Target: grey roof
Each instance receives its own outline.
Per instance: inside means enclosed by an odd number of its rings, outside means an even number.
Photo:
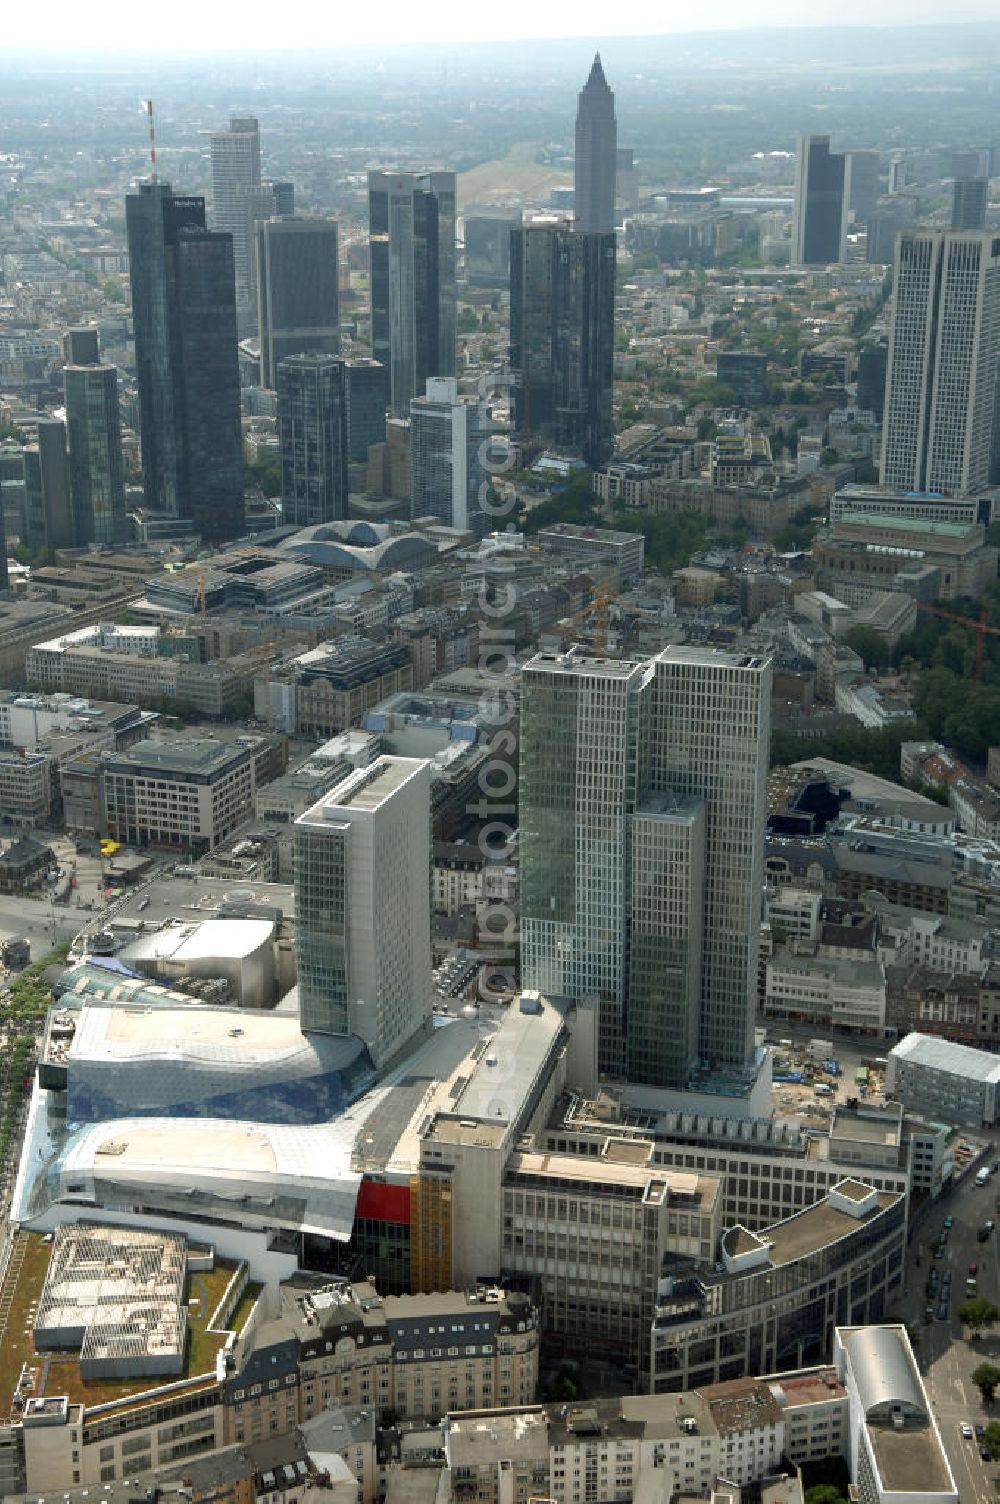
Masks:
[[[904,1406],[926,1416],[927,1406],[921,1386],[898,1330],[892,1327],[868,1326],[843,1334],[843,1341],[850,1357],[852,1370],[866,1418],[879,1408],[896,1405]]]
[[[1000,1057],[970,1046],[911,1031],[890,1053],[899,1061],[907,1061],[972,1080],[988,1083],[1000,1082]]]

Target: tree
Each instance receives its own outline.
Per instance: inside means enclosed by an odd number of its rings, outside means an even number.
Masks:
[[[860,624],[851,628],[845,635],[844,640],[847,646],[861,657],[866,668],[875,667],[881,669],[888,663],[889,653],[885,639],[870,626]]]
[[[988,1404],[993,1401],[995,1389],[1000,1383],[1000,1368],[989,1362],[983,1362],[974,1369],[971,1376],[973,1382],[980,1391],[984,1402]]]
[[[982,1330],[992,1326],[1000,1316],[1000,1310],[990,1301],[982,1297],[978,1297],[964,1301],[958,1311],[960,1322],[969,1327],[974,1337],[978,1336]]]
[[[258,487],[266,498],[276,496],[281,494],[281,459],[277,448],[263,448],[258,451],[256,459],[245,466],[245,483],[248,488]]]
[[[847,1504],[847,1501],[837,1487],[827,1484],[821,1484],[807,1490],[804,1494],[805,1504]]]
[[[986,1426],[983,1440],[986,1447],[995,1460],[1000,1455],[1000,1421],[991,1421]]]

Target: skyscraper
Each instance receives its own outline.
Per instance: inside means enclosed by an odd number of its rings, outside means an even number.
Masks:
[[[795,194],[795,229],[793,247],[793,262],[797,265],[825,265],[840,260],[846,231],[848,205],[845,193],[845,155],[830,152],[830,136],[813,135],[800,137],[797,160]]]
[[[514,428],[523,437],[533,436],[545,443],[576,454],[596,468],[608,459],[614,446],[612,403],[614,344],[615,234],[573,230],[563,221],[512,228],[511,237],[510,367],[514,378]]]
[[[174,195],[168,183],[146,182],[126,197],[126,210],[145,500],[148,507],[178,518],[190,518],[206,540],[238,536],[243,530],[243,467],[232,236],[206,230],[203,198]]]
[[[245,216],[248,253],[247,277],[250,290],[250,307],[245,318],[240,318],[240,332],[259,333],[258,227],[261,222],[278,217],[291,216],[294,212],[294,185],[290,182],[263,181],[259,187],[243,191],[242,198]]]
[[[336,221],[318,218],[266,219],[257,225],[257,298],[261,359],[261,386],[273,389],[278,363],[289,355],[310,352],[337,354],[340,348],[338,266],[338,229]]]
[[[331,355],[316,353],[287,356],[277,367],[278,418],[281,454],[283,511],[285,521],[298,527],[344,518],[347,514],[348,491],[346,394],[343,361]]]
[[[396,417],[407,417],[411,399],[424,391],[427,377],[453,375],[455,363],[455,254],[456,182],[454,173],[395,174],[373,171],[368,174],[372,355],[389,370],[391,410]]]
[[[371,358],[355,357],[345,363],[348,423],[348,454],[350,460],[361,463],[367,462],[369,449],[372,445],[384,443],[386,434],[386,412],[389,400],[388,373],[382,363]]]
[[[874,412],[877,421],[881,423],[884,409],[888,353],[888,344],[884,337],[875,342],[862,345],[858,354],[857,379],[857,404],[859,408]]]
[[[617,126],[614,96],[606,81],[599,54],[596,54],[589,77],[579,96],[575,132],[575,180],[574,201],[575,225],[580,230],[599,233],[611,232],[615,226],[615,186],[617,166]]]
[[[880,472],[881,483],[901,490],[959,496],[975,494],[989,483],[998,355],[1000,351],[1000,238],[981,231],[904,230],[897,245]]]
[[[431,995],[430,893],[430,764],[425,760],[383,756],[338,785],[295,821],[296,954],[302,1030],[358,1036],[366,1041],[376,1066],[384,1066],[429,1018]]]
[[[68,444],[70,489],[77,542],[83,545],[121,543],[125,538],[125,500],[117,370],[111,364],[65,365],[63,373]]]
[[[449,526],[471,530],[480,538],[491,528],[491,518],[482,501],[487,479],[480,455],[481,446],[489,440],[483,404],[472,398],[459,398],[456,378],[434,378],[427,380],[425,396],[413,398],[410,405],[411,517],[433,515]]]
[[[228,128],[212,131],[210,139],[212,186],[212,229],[231,234],[233,245],[238,317],[242,320],[253,313],[254,303],[250,274],[250,245],[246,195],[261,186],[261,174],[259,128],[256,118],[233,116]]]
[[[878,193],[878,178],[880,167],[880,153],[873,150],[850,150],[845,155],[845,170],[844,193],[849,220],[859,227],[867,225],[875,211]]]
[[[628,943],[629,820],[637,801],[639,698],[650,675],[650,664],[539,653],[523,667],[518,789],[521,890],[522,985],[528,988],[579,999],[599,999],[599,1062],[603,1073],[623,1076]]]
[[[600,1007],[599,1068],[610,1076],[657,1089],[680,1089],[708,1075],[736,1097],[751,1074],[763,862],[771,670],[764,660],[735,654],[680,647],[639,663],[562,654],[537,654],[523,670],[519,796],[522,891],[522,976],[524,985],[580,998],[597,997]]]
[[[63,421],[53,418],[45,418],[38,421],[36,442],[26,446],[23,454],[25,490],[25,544],[31,551],[72,547],[76,541],[70,489],[66,444],[66,430]]]
[[[99,330],[89,325],[69,328],[63,336],[63,354],[66,365],[93,365],[99,362]]]
[[[957,230],[983,230],[985,226],[989,186],[988,179],[976,177],[954,178],[952,195],[951,228]]]
[[[769,744],[771,668],[762,658],[695,647],[675,647],[658,654],[645,710],[648,715],[641,729],[640,765],[644,795],[700,801],[704,809],[704,889],[698,1048],[699,1059],[713,1070],[745,1070],[753,1053],[761,895],[763,890]]]

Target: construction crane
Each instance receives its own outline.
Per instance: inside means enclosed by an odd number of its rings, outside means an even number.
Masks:
[[[563,620],[566,626],[576,623],[593,613],[595,622],[594,633],[594,649],[596,657],[606,656],[609,605],[613,597],[603,585],[596,590],[592,600],[579,610]]]
[[[974,629],[976,633],[976,643],[974,677],[977,681],[982,679],[985,651],[986,635],[1000,637],[1000,629],[988,624],[986,608],[982,609],[978,619],[965,617],[931,604],[917,601],[916,606],[918,611],[922,611]]]
[[[257,645],[251,646],[244,650],[247,656],[259,657],[261,661],[261,676],[263,685],[266,723],[269,731],[273,729],[273,719],[270,692],[270,669],[271,663],[278,651],[276,644],[270,641],[266,641]]]

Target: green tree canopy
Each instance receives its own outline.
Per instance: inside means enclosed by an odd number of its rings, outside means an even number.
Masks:
[[[988,1362],[983,1362],[974,1369],[971,1375],[972,1381],[980,1391],[984,1401],[988,1403],[992,1401],[996,1387],[1000,1384],[1000,1369],[995,1364]]]
[[[974,1336],[995,1323],[1000,1315],[1000,1310],[990,1301],[982,1296],[964,1301],[958,1311],[960,1321],[969,1328]]]
[[[872,667],[881,668],[886,667],[890,656],[885,639],[871,627],[863,624],[859,624],[852,627],[845,635],[844,642],[861,657],[867,669]]]

